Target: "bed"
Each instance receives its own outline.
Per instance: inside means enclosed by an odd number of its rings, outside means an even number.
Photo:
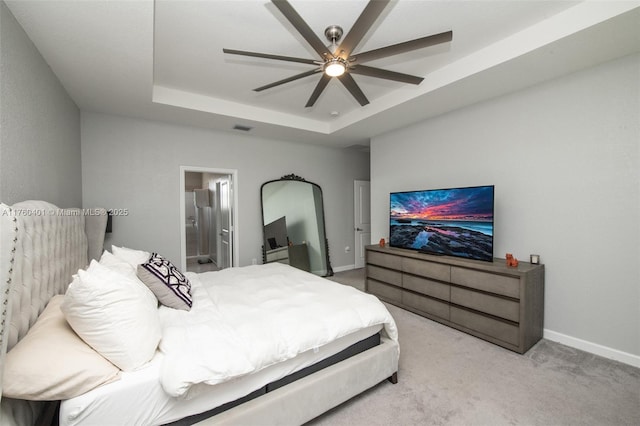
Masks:
[[[161,338],[150,359],[133,369],[117,369],[117,374],[95,388],[60,401],[58,418],[61,425],[116,424],[302,424],[387,379],[396,383],[399,353],[395,323],[384,306],[372,296],[282,264],[267,264],[199,274],[184,274],[190,286],[192,305],[189,310],[155,304]],[[74,274],[84,278],[92,271],[103,271],[101,264],[108,254],[103,252],[106,212],[102,210],[59,209],[49,203],[30,201],[10,206],[1,205],[0,214],[0,268],[2,313],[0,335],[0,361],[11,360],[13,348],[20,342],[19,349],[37,331],[39,320],[58,302],[62,304],[70,324],[87,340],[92,341],[74,321],[73,304],[67,300],[79,291]],[[40,404],[3,397],[0,424],[30,424],[44,412]],[[123,362],[117,356],[99,348],[100,355]],[[10,389],[10,383],[5,383],[0,371],[0,389]],[[156,333],[144,327],[143,340]]]

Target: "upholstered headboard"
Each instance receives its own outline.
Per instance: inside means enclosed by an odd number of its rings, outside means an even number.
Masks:
[[[5,355],[29,330],[52,296],[65,293],[73,275],[80,269],[86,267],[91,258],[99,258],[103,248],[107,217],[106,209],[60,209],[54,205],[43,201],[26,201],[9,206],[0,203],[0,365],[3,365]],[[0,397],[2,388],[2,371],[0,367]]]

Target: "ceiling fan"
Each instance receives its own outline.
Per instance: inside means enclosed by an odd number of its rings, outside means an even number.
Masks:
[[[316,65],[314,69],[253,89],[258,92],[322,72],[321,78],[304,107],[313,106],[327,85],[331,78],[337,78],[363,107],[370,102],[350,74],[356,74],[419,85],[424,78],[364,65],[362,63],[450,41],[452,40],[452,30],[356,54],[354,50],[390,1],[391,0],[370,0],[350,30],[341,42],[343,31],[341,27],[333,25],[326,28],[325,35],[331,44],[327,47],[296,11],[287,0],[271,0],[284,16],[320,56],[320,60],[293,57],[228,49],[223,49],[223,53]]]

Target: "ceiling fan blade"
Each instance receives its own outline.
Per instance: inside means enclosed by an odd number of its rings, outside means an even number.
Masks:
[[[306,64],[317,65],[317,61],[309,59],[292,57],[277,55],[268,54],[255,52],[243,51],[223,48],[223,52],[229,54],[237,55],[271,59],[292,62],[302,63]]]
[[[353,61],[364,62],[387,57],[422,48],[451,41],[452,39],[452,31],[450,31],[441,33],[392,45],[353,55]]]
[[[321,69],[316,69],[309,71],[292,76],[275,82],[269,84],[252,90],[258,92],[287,83],[293,81],[309,76],[322,71]]]
[[[365,8],[339,46],[337,51],[338,55],[344,59],[347,59],[371,27],[375,21],[380,15],[389,2],[389,0],[370,0]]]
[[[362,106],[369,104],[368,100],[357,84],[353,78],[349,73],[346,73],[338,77],[337,77],[341,82],[354,97],[360,104]]]
[[[272,0],[272,2],[302,36],[321,57],[325,58],[328,54],[329,58],[333,56],[332,52],[325,45],[320,39],[311,29],[308,25],[291,5],[287,0]]]
[[[304,107],[309,107],[313,106],[327,85],[331,78],[331,77],[323,73],[321,78],[309,99]]]
[[[406,74],[382,69],[378,68],[361,65],[358,65],[348,69],[350,73],[363,75],[406,83],[414,84],[418,85],[422,82],[424,78]]]

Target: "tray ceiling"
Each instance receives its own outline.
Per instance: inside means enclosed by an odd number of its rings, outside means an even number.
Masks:
[[[274,5],[265,0],[223,1],[134,0],[130,1],[5,1],[80,109],[132,116],[229,131],[237,124],[251,127],[251,136],[339,146],[367,144],[369,138],[405,125],[622,56],[640,51],[640,2],[628,1],[398,1],[390,3],[356,50],[369,50],[452,29],[453,41],[369,63],[374,66],[426,78],[418,87],[359,75],[353,77],[371,102],[362,108],[338,81],[331,81],[312,109],[303,107],[320,77],[316,75],[258,93],[253,88],[311,69],[308,65],[222,54],[222,47],[314,59],[318,57]],[[347,33],[364,8],[367,1],[316,1],[290,0],[292,5],[323,41],[326,26],[341,25]]]

